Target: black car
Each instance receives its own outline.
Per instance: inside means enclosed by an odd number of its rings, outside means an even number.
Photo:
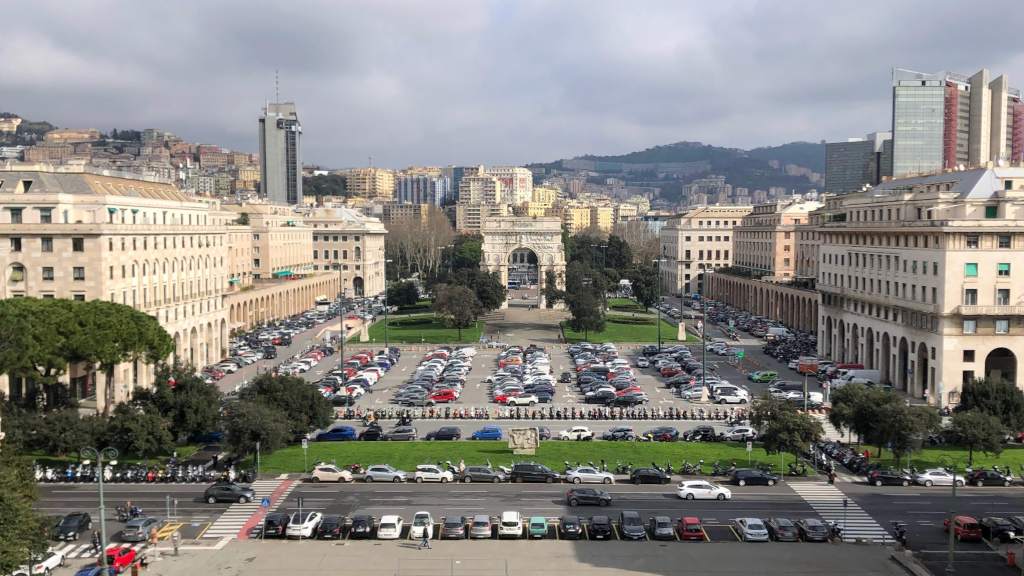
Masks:
[[[54,540],[67,541],[77,541],[82,532],[87,532],[92,529],[92,524],[90,514],[83,512],[74,512],[58,519],[51,531],[51,536]]]
[[[662,471],[654,468],[637,468],[632,471],[630,475],[630,481],[635,484],[668,484],[671,480],[670,476]]]
[[[551,440],[551,432],[549,428],[545,426],[537,426],[539,440]]]
[[[787,518],[781,517],[769,517],[765,523],[771,539],[777,541],[798,541],[800,537],[799,530],[795,524]]]
[[[570,488],[566,494],[566,501],[570,506],[585,505],[593,505],[606,506],[612,503],[612,498],[607,491],[590,488]]]
[[[231,482],[218,482],[206,488],[203,498],[206,502],[212,504],[218,502],[233,502],[244,503],[251,502],[255,497],[254,491],[251,487]]]
[[[641,353],[645,356],[649,357],[658,354],[660,351],[658,346],[651,345],[643,346]]]
[[[908,473],[890,468],[878,469],[870,471],[867,475],[867,483],[875,486],[892,485],[909,486],[913,481],[913,477]]]
[[[560,476],[549,468],[543,465],[534,463],[518,463],[513,465],[510,476],[510,482],[541,482],[552,483],[560,480]]]
[[[597,392],[585,397],[584,402],[587,404],[606,404],[615,400],[616,398],[615,393],[609,390],[605,390]]]
[[[816,518],[805,518],[797,521],[796,524],[800,539],[806,542],[826,542],[829,538],[829,529],[822,521]]]
[[[737,469],[731,473],[730,481],[738,486],[755,485],[761,485],[774,486],[778,481],[780,477],[759,470],[747,469]]]
[[[1011,479],[998,472],[991,470],[975,470],[966,476],[966,482],[979,487],[984,486],[1010,486]]]
[[[683,440],[696,442],[705,441],[717,441],[719,438],[713,427],[706,425],[702,425],[686,432],[683,436]]]
[[[1020,535],[1024,534],[1024,516],[1011,516],[1006,518],[1013,526],[1015,535]]]
[[[457,440],[461,439],[461,430],[459,427],[451,426],[444,426],[435,431],[431,432],[426,435],[426,440]]]
[[[626,408],[644,404],[650,401],[648,398],[640,394],[628,394],[621,396],[617,396],[613,399],[607,402],[606,406],[614,408]],[[672,439],[667,438],[662,441],[671,441]]]
[[[646,538],[646,530],[642,520],[638,512],[629,510],[620,512],[619,533],[623,539],[640,540]]]
[[[984,517],[979,522],[981,529],[982,537],[990,541],[997,540],[1004,543],[1013,539],[1014,535],[1014,525],[1006,519],[1001,517]]]
[[[612,538],[613,532],[611,520],[608,516],[592,516],[589,520],[588,529],[589,535],[591,539],[602,540],[607,540]]]
[[[614,427],[607,431],[601,436],[603,440],[617,441],[618,440],[631,440],[635,439],[635,434],[633,428],[628,426],[617,426],[619,427]]]
[[[559,383],[570,383],[572,377],[571,373],[566,371],[561,373],[558,379]]]
[[[351,517],[351,525],[349,533],[349,538],[354,539],[367,539],[372,537],[374,526],[374,517],[369,515],[362,514]]]
[[[581,519],[577,516],[568,515],[560,517],[559,521],[559,528],[562,538],[573,540],[579,539],[583,534],[582,524]]]
[[[467,519],[463,516],[456,514],[452,514],[445,517],[441,529],[441,537],[445,539],[464,539],[466,536],[466,527]]]
[[[477,482],[485,482],[496,483],[504,481],[503,474],[497,472],[488,467],[482,466],[467,466],[461,476],[461,481],[466,483]]]
[[[657,540],[675,540],[675,535],[674,528],[671,519],[666,516],[655,516],[648,519],[648,531],[652,539]]]
[[[270,537],[285,538],[288,525],[290,521],[290,514],[279,512],[273,512],[266,515],[263,524],[263,538]]]
[[[342,539],[342,531],[344,524],[344,517],[337,515],[324,515],[317,529],[316,538],[321,540],[336,539]]]
[[[358,439],[365,441],[376,441],[386,439],[383,430],[378,426],[371,426],[360,432]]]
[[[679,434],[678,430],[672,427],[664,426],[654,428],[647,431],[643,434],[642,438],[652,441],[661,441],[665,442],[678,440]]]

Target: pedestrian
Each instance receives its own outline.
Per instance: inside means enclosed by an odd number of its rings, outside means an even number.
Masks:
[[[99,532],[94,530],[92,534],[92,552],[98,554],[101,549],[101,545]]]
[[[431,549],[430,543],[431,533],[429,529],[425,529],[420,543],[417,549],[419,550],[424,548]]]

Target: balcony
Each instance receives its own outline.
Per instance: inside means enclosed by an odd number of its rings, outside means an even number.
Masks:
[[[1024,306],[1014,305],[959,305],[957,311],[958,314],[964,316],[1017,316],[1024,315]]]

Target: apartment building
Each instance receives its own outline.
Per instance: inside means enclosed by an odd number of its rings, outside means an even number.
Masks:
[[[484,222],[490,219],[512,215],[508,204],[487,204],[481,203],[465,204],[461,203],[455,206],[455,228],[458,233],[479,233]],[[464,183],[472,177],[466,177],[462,179]]]
[[[704,271],[730,266],[732,261],[733,231],[751,211],[750,206],[709,206],[691,209],[669,220],[660,232],[661,250],[664,260],[661,264],[661,280],[663,293],[679,295],[701,293]]]
[[[796,227],[808,222],[810,212],[820,207],[821,202],[793,200],[792,201],[771,203],[754,206],[748,215],[744,216],[734,235],[734,248],[733,265],[746,271],[750,276],[771,281],[787,282],[791,280],[795,272],[796,252]]]
[[[342,207],[314,209],[305,215],[305,222],[312,230],[312,258],[314,271],[330,272],[340,277],[342,292],[349,296],[375,296],[385,291],[385,240],[387,232],[383,223],[378,219],[365,216],[354,210]]]
[[[346,179],[346,189],[352,196],[362,198],[389,201],[394,197],[395,187],[395,173],[391,170],[380,168],[357,168],[343,171]]]
[[[481,166],[480,173],[497,179],[500,183],[504,196],[503,201],[509,203],[518,205],[531,200],[533,195],[533,176],[531,171],[527,168],[511,166],[493,166],[485,169]]]
[[[492,205],[506,202],[504,185],[498,178],[484,174],[475,174],[471,175],[467,173],[460,179],[458,205],[483,204],[488,204]]]
[[[241,204],[224,206],[228,210],[234,212],[239,216],[244,212],[247,216],[252,237],[252,271],[254,280],[280,279],[308,275],[313,271],[312,254],[312,233],[299,214],[295,212],[294,207],[270,204]]]

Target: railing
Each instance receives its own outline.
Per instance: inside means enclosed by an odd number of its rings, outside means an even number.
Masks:
[[[958,314],[965,316],[1005,316],[1024,315],[1024,306],[1012,305],[960,305],[958,308]]]

